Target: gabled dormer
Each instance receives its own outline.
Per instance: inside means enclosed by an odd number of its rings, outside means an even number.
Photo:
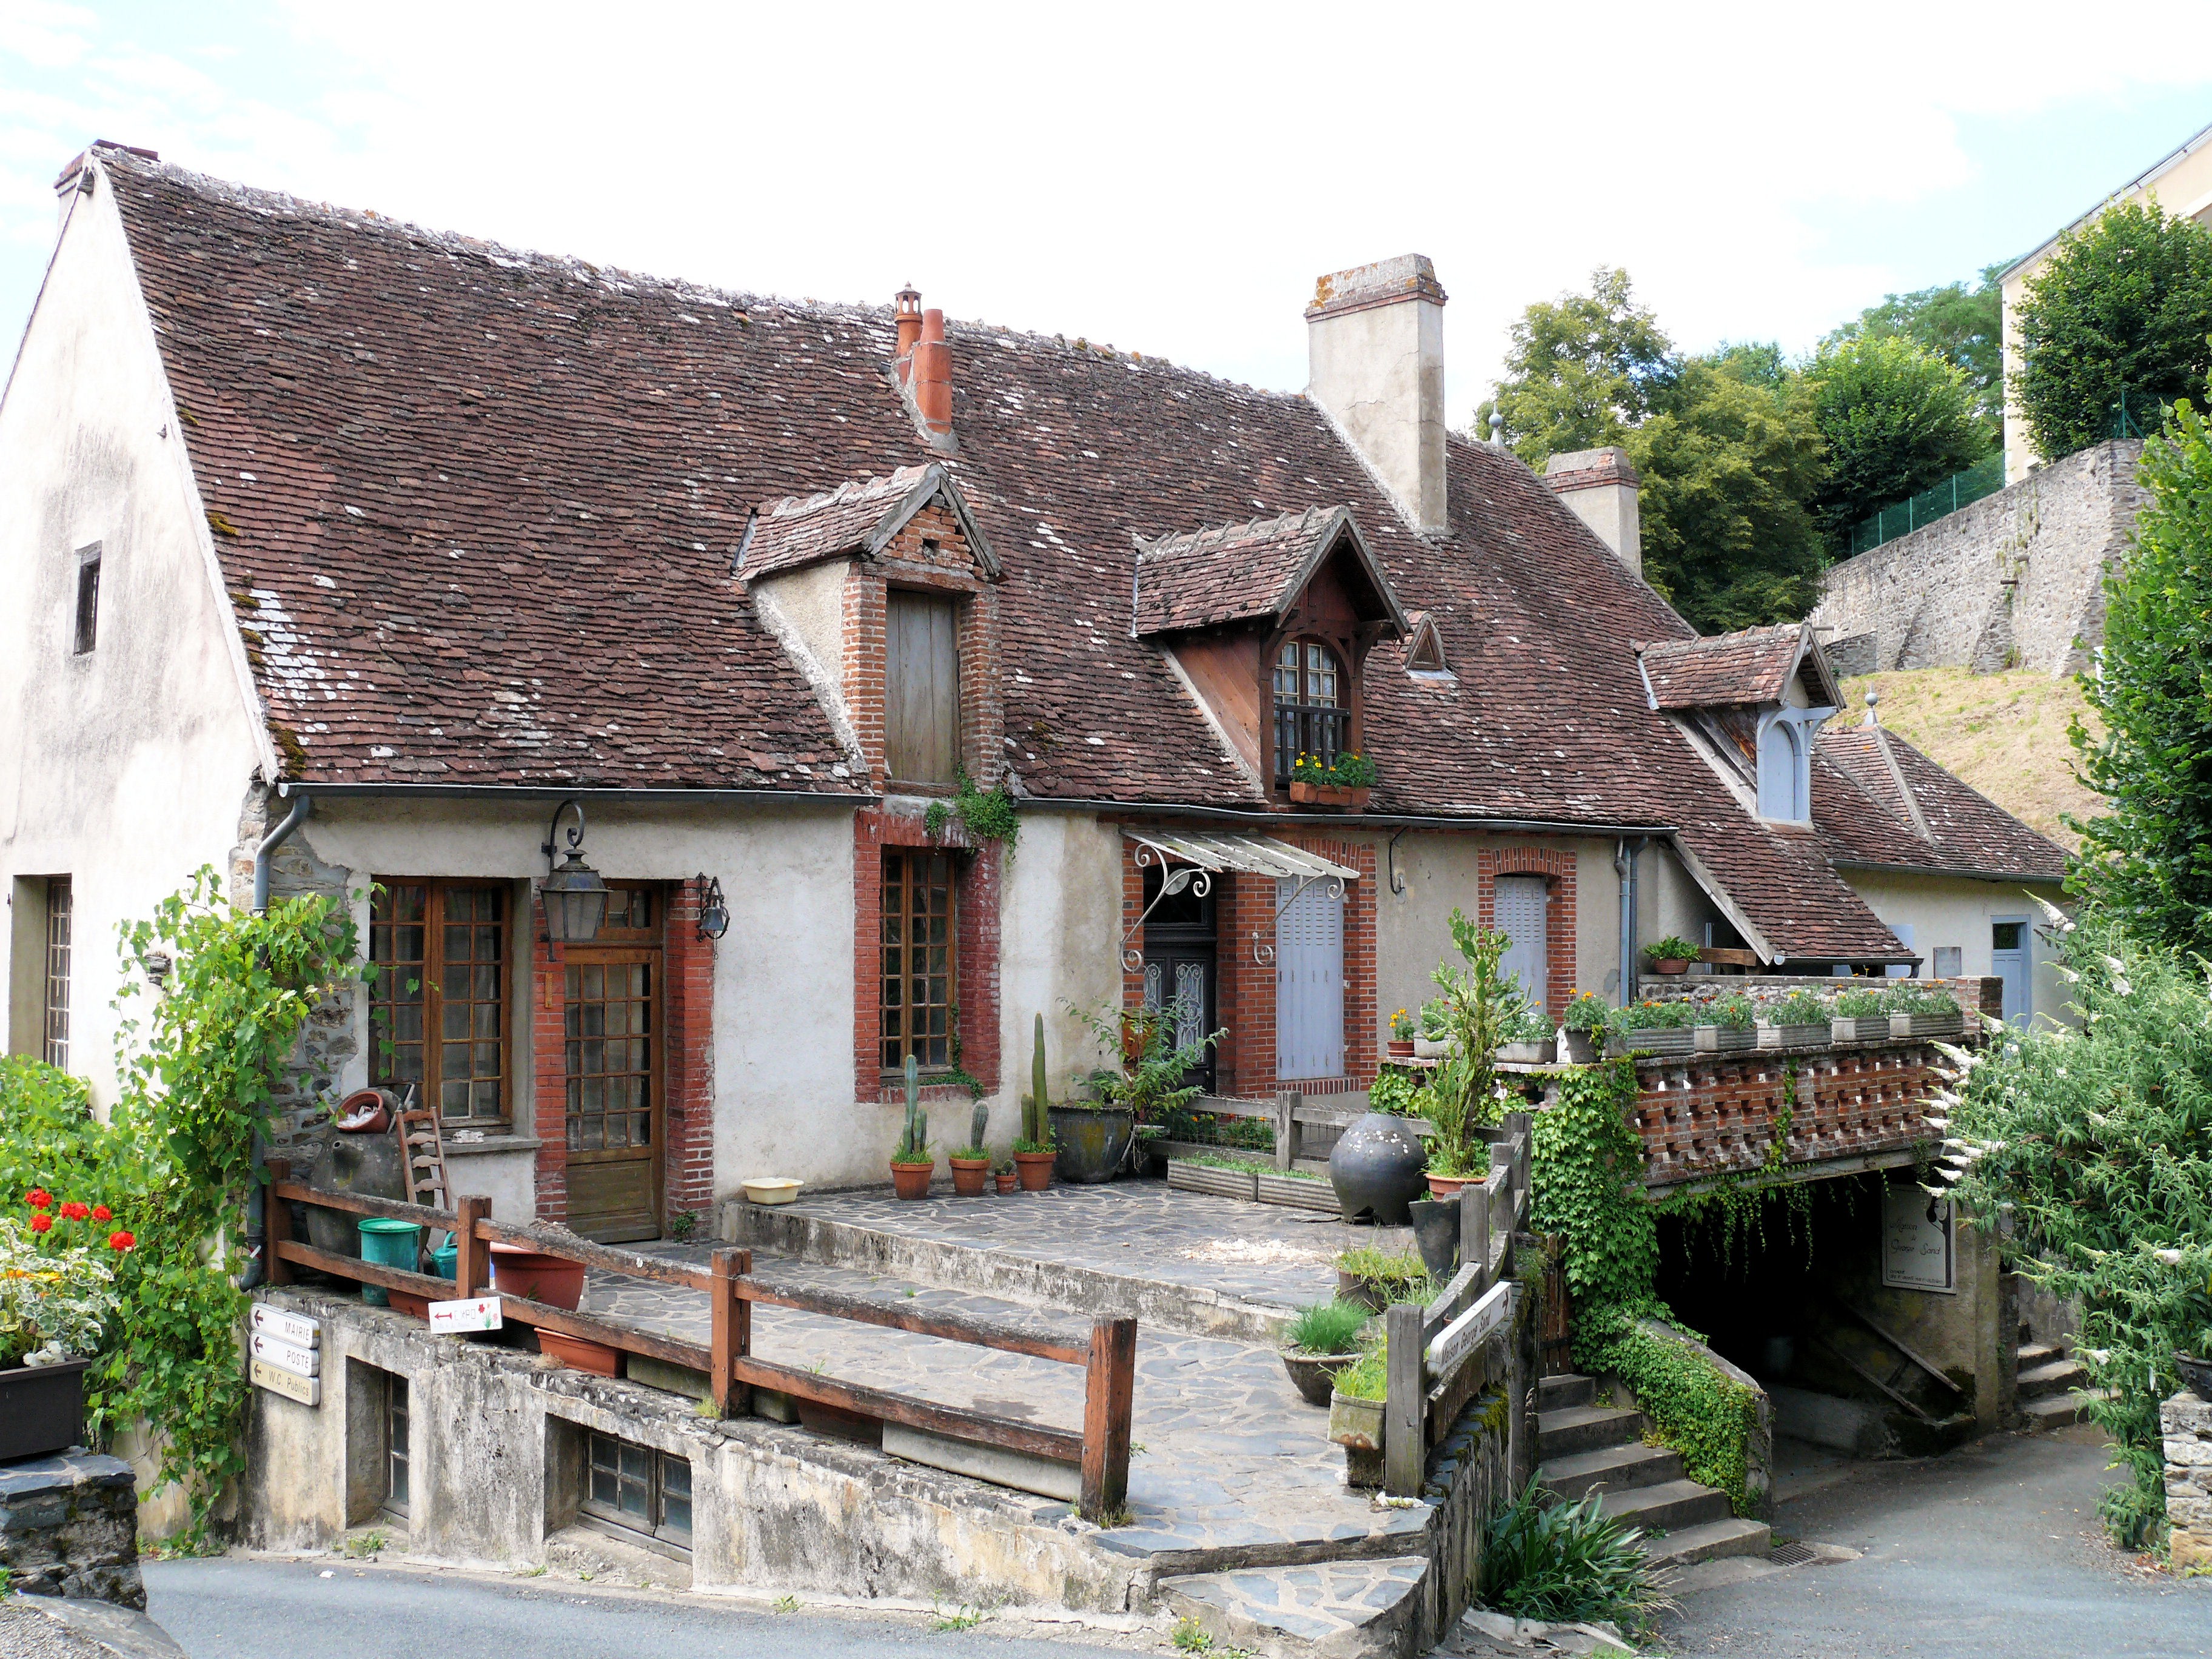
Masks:
[[[1812,628],[1803,624],[1784,624],[1705,638],[1662,641],[1636,647],[1650,708],[1672,715],[1747,807],[1762,818],[1780,824],[1810,826],[1812,813],[1811,763],[1819,729],[1841,706],[1840,689]]]
[[[933,465],[845,483],[822,493],[763,503],[749,522],[736,565],[762,618],[821,700],[855,773],[878,787],[927,793],[951,789],[960,769],[988,787],[998,777],[1000,715],[996,586],[1001,567],[953,480],[944,466]]]
[[[1363,674],[1368,653],[1378,640],[1405,636],[1410,622],[1347,507],[1317,508],[1138,542],[1131,635],[1158,642],[1259,792],[1284,798],[1293,760],[1304,753],[1328,759],[1365,750]]]

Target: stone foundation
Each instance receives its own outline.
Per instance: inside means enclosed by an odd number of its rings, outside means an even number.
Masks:
[[[147,1606],[137,1548],[137,1512],[135,1478],[129,1465],[117,1458],[75,1449],[54,1456],[0,1466],[0,1563],[16,1592],[110,1601],[142,1610]]]
[[[2178,1575],[2196,1568],[2212,1571],[2212,1403],[2185,1389],[2163,1402],[2160,1415],[2164,1443],[2165,1481],[2172,1571]]]

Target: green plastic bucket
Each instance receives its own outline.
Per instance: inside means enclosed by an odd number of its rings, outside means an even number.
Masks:
[[[381,1218],[367,1218],[358,1222],[363,1261],[416,1272],[422,1228],[420,1224]],[[362,1293],[365,1304],[389,1306],[387,1291],[383,1286],[364,1284]]]

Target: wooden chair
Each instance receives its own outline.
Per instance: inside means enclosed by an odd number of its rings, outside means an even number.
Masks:
[[[394,1133],[399,1137],[410,1203],[443,1210],[452,1209],[439,1111],[434,1107],[413,1107],[414,1090],[410,1087],[406,1102],[396,1115]]]

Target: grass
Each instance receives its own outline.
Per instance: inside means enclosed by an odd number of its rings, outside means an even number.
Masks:
[[[778,1597],[772,1605],[773,1611],[781,1614],[799,1612],[801,1604],[796,1595],[786,1594]]]
[[[1320,1356],[1337,1355],[1354,1351],[1360,1334],[1371,1316],[1364,1305],[1334,1298],[1305,1306],[1294,1317],[1287,1330],[1288,1346],[1299,1353]]]
[[[1348,1397],[1382,1401],[1387,1397],[1386,1344],[1378,1340],[1363,1352],[1358,1360],[1336,1375],[1334,1390]]]
[[[2068,723],[2078,713],[2094,736],[2100,730],[2075,683],[2028,670],[1978,676],[1954,667],[1877,674],[1844,681],[1844,712],[1837,718],[1855,723],[1863,716],[1863,693],[1876,690],[1881,723],[1992,800],[2071,852],[2079,840],[2059,822],[2062,812],[2085,818],[2102,813],[2105,802],[2074,777]]]
[[[945,1613],[938,1611],[933,1604],[933,1620],[928,1628],[932,1633],[951,1633],[973,1629],[982,1622],[987,1613],[981,1609],[963,1606],[957,1613]]]
[[[1376,1246],[1364,1245],[1340,1251],[1334,1263],[1343,1273],[1385,1285],[1408,1285],[1428,1279],[1427,1268],[1418,1254],[1411,1250],[1387,1252]]]
[[[1303,1181],[1325,1182],[1328,1177],[1310,1171],[1279,1169],[1272,1162],[1216,1153],[1178,1153],[1170,1160],[1206,1167],[1227,1169],[1271,1176],[1282,1176]]]
[[[1516,1618],[1555,1622],[1609,1620],[1629,1631],[1643,1631],[1672,1603],[1662,1590],[1658,1576],[1636,1546],[1643,1534],[1601,1515],[1595,1493],[1577,1504],[1556,1503],[1532,1480],[1512,1504],[1490,1522],[1484,1562],[1486,1601],[1495,1609]]]
[[[347,1555],[356,1558],[378,1556],[386,1549],[388,1544],[387,1534],[380,1529],[347,1538],[345,1547]]]

